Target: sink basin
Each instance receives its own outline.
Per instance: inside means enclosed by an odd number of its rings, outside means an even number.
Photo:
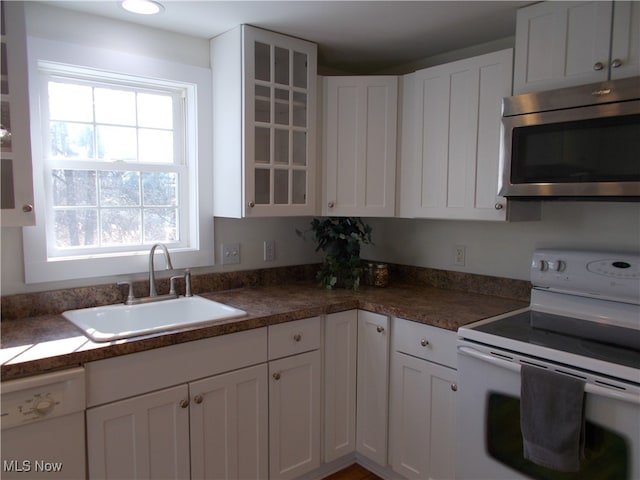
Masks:
[[[245,316],[247,312],[226,305],[197,296],[193,296],[135,305],[127,305],[121,304],[65,311],[62,315],[81,329],[93,340],[97,342],[103,342],[160,332],[170,331],[186,327],[200,326],[217,321]]]

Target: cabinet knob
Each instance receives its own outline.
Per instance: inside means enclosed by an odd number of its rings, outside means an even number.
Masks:
[[[332,202],[332,201],[328,203],[328,208],[334,208],[335,205],[334,202]]]
[[[423,338],[422,340],[421,338],[420,345],[423,347],[425,347],[429,345],[429,341],[425,338]]]
[[[623,63],[621,60],[616,58],[611,63],[611,67],[614,68],[619,68]]]
[[[495,203],[494,207],[496,210],[500,210],[504,208],[504,205],[502,203],[496,202],[498,203]]]
[[[384,327],[380,326],[379,327],[378,325],[376,329],[378,333],[383,333],[385,331]]]
[[[187,408],[189,405],[189,401],[188,399],[184,399],[180,401],[179,406],[182,408]]]
[[[281,378],[281,374],[278,372],[277,372],[272,375],[274,379],[275,380],[279,380]]]
[[[255,207],[255,202],[252,201],[248,203],[248,206],[251,208]]]
[[[601,62],[596,62],[593,67],[594,70],[597,71],[603,70],[604,66],[605,65]]]
[[[298,333],[297,333],[293,336],[293,340],[296,342],[300,342],[302,339],[302,334]]]
[[[22,211],[25,213],[30,213],[32,212],[34,208],[33,205],[29,204],[26,204],[22,206]]]
[[[201,394],[197,394],[194,398],[194,402],[197,404],[201,404],[203,401],[203,396]]]
[[[454,384],[451,384],[451,390],[455,392],[455,390],[456,392],[458,388],[456,383],[452,383]]]

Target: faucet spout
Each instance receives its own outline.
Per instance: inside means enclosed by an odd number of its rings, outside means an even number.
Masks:
[[[155,278],[154,260],[155,250],[159,247],[162,251],[164,255],[165,259],[166,266],[165,270],[172,270],[173,268],[169,252],[167,248],[164,244],[158,243],[159,244],[154,244],[151,248],[149,256],[149,281],[150,297],[155,297],[159,294],[157,294]]]

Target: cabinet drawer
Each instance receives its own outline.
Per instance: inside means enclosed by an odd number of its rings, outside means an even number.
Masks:
[[[393,343],[393,350],[457,369],[456,336],[455,332],[440,328],[398,318],[394,318]]]
[[[318,349],[320,345],[320,317],[313,317],[311,318],[289,322],[271,326],[268,327],[268,356],[269,360]]]

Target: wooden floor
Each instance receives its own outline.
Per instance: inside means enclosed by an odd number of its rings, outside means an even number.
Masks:
[[[327,477],[322,480],[382,480],[381,478],[359,465],[354,463],[354,464],[346,468]]]

